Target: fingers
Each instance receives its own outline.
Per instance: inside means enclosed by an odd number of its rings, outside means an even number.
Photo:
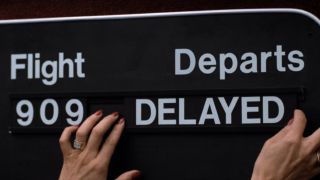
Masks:
[[[294,137],[302,137],[304,132],[305,126],[306,128],[306,123],[307,121],[304,113],[303,112],[303,111],[297,109],[294,111],[294,115],[292,124],[290,126],[290,135]]]
[[[100,110],[98,111],[87,118],[79,128],[76,133],[76,137],[77,141],[81,142],[82,143],[86,143],[87,141],[87,139],[90,133],[93,128],[97,123],[101,117],[102,115],[102,111]]]
[[[283,138],[285,136],[286,136],[290,129],[290,127],[292,123],[292,118],[289,122],[288,120],[288,124],[280,130],[277,134],[272,137],[273,140],[276,141]]]
[[[319,128],[308,137],[306,139],[306,143],[307,141],[308,148],[310,148],[312,152],[315,152],[319,150],[320,146],[320,128]]]
[[[309,176],[310,178],[320,173],[320,162],[318,161],[318,157],[316,156],[318,156],[316,152],[312,152],[310,158],[311,158],[310,160],[310,164],[309,164],[311,168],[309,169],[313,169],[309,172]]]
[[[141,175],[140,171],[136,170],[130,170],[132,171],[128,171],[122,174],[117,178],[115,179],[118,180],[133,180],[139,178]]]
[[[125,122],[124,123],[124,118],[121,118],[118,122],[114,127],[111,132],[109,136],[104,143],[97,157],[98,158],[106,165],[108,165],[110,161],[112,155],[120,138],[123,131]]]
[[[102,142],[103,138],[105,134],[112,126],[116,121],[118,117],[119,116],[117,112],[114,113],[105,117],[92,129],[91,134],[89,138],[89,140],[87,144],[87,150],[91,152],[97,153]]]
[[[76,126],[68,126],[70,127],[66,127],[63,132],[59,140],[61,150],[64,156],[68,155],[69,154],[70,154],[73,149],[71,144],[70,142],[70,138],[72,134],[73,133],[79,128]]]

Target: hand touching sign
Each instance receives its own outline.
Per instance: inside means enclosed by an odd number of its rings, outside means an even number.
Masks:
[[[74,126],[67,127],[62,134],[60,140],[60,144],[64,158],[64,162],[60,176],[60,180],[103,180],[107,179],[110,160],[124,128],[124,119],[122,118],[118,121],[118,113],[114,113],[105,117],[100,120],[103,112],[99,111],[89,117],[84,122],[79,128]],[[256,161],[251,180],[286,180],[309,179],[320,173],[320,128],[308,137],[303,137],[303,133],[306,125],[306,118],[304,114],[301,110],[295,110],[294,116],[283,129],[265,143]],[[140,176],[139,170],[133,170],[125,173],[118,177],[117,180],[129,180],[134,179]],[[71,134],[76,132],[76,138],[72,147],[70,140]],[[110,134],[106,140],[103,139],[104,134],[113,126],[113,128]]]
[[[110,160],[118,142],[125,125],[124,119],[122,117],[118,122],[118,113],[114,113],[103,118],[102,117],[102,111],[98,111],[86,119],[80,127],[72,126],[65,128],[60,138],[60,145],[63,155],[63,159],[64,161],[59,180],[106,180],[107,178]],[[140,172],[136,170],[132,170],[120,175],[116,180],[129,180],[134,179],[140,176]],[[110,134],[106,140],[103,139],[104,134],[113,126],[113,128]],[[76,137],[73,146],[71,145],[70,140],[71,135],[76,132]]]
[[[266,141],[256,161],[252,177],[252,180],[263,180],[267,179],[274,180],[294,180],[309,179],[320,173],[320,158],[319,154],[320,142],[320,129],[316,130],[313,134],[308,137],[303,137],[303,135],[307,120],[304,114],[301,110],[295,110],[293,119],[289,121],[287,126],[285,127],[273,137]]]

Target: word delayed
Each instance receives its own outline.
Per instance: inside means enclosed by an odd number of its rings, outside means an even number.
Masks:
[[[274,124],[279,122],[283,119],[285,111],[284,103],[279,96],[242,96],[244,97],[235,96],[233,97],[214,97],[198,98],[198,105],[201,107],[199,113],[189,113],[189,117],[187,117],[187,112],[192,111],[199,107],[195,107],[194,102],[190,103],[186,103],[187,98],[169,98],[147,99],[136,99],[135,104],[136,120],[135,125],[140,126],[151,125],[157,121],[158,125],[208,125],[212,124],[216,125],[225,124],[233,124],[235,120],[240,122],[242,124]],[[240,113],[240,116],[233,117],[236,111]]]

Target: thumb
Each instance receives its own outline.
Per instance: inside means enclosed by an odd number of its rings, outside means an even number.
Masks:
[[[141,172],[137,170],[130,170],[132,171],[128,171],[122,174],[117,178],[115,179],[118,180],[134,180],[140,177],[141,176]]]

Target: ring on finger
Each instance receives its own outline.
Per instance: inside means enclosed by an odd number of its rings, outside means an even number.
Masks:
[[[319,149],[316,153],[317,159],[317,163],[320,164],[320,153]]]
[[[84,148],[85,144],[84,142],[81,142],[76,139],[73,141],[73,148],[77,150],[82,150]]]

